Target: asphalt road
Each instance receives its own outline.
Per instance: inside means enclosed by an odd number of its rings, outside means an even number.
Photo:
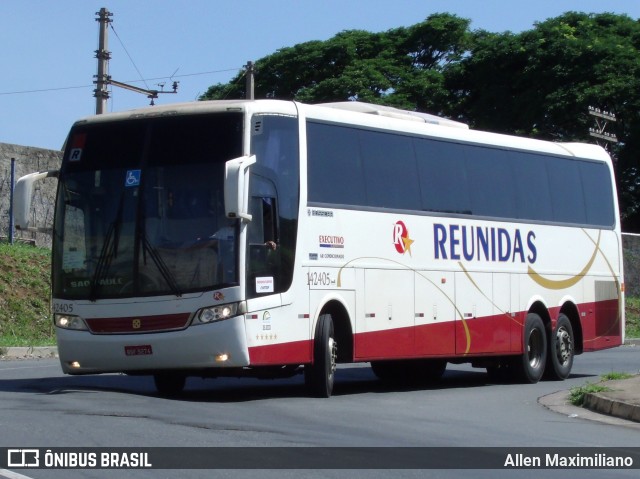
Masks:
[[[581,355],[575,359],[572,377],[563,382],[543,382],[533,385],[490,384],[484,370],[451,364],[439,385],[421,389],[388,388],[377,380],[366,365],[345,365],[338,370],[334,395],[331,399],[306,398],[302,376],[286,380],[264,381],[249,379],[189,379],[185,393],[178,400],[157,397],[151,378],[116,375],[73,377],[62,374],[57,360],[0,361],[0,447],[191,447],[336,446],[457,447],[461,446],[506,447],[640,447],[640,429],[586,420],[579,410],[577,417],[552,411],[539,404],[539,398],[555,392],[598,380],[600,375],[611,371],[640,373],[640,347],[626,346],[620,348]],[[13,470],[29,478],[120,477],[150,478],[163,477],[250,477],[273,478],[328,477],[334,478],[370,477],[532,477],[532,471],[388,470],[361,471],[327,470],[240,470],[185,470],[180,472],[164,470],[111,471],[105,470]],[[554,470],[542,472],[545,477],[637,477],[637,471]],[[0,469],[0,478],[20,478]]]

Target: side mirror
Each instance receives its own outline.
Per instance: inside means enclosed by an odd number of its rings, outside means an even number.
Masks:
[[[51,177],[58,177],[58,170],[49,170],[51,171],[32,173],[19,178],[15,185],[13,194],[14,200],[13,210],[14,222],[17,229],[22,230],[34,229],[29,227],[29,218],[31,210],[33,188],[33,184],[38,181]]]
[[[252,217],[248,212],[249,176],[249,167],[256,162],[256,155],[244,156],[227,161],[225,165],[225,173],[224,192],[225,210],[226,216],[230,218],[240,218],[250,222]]]

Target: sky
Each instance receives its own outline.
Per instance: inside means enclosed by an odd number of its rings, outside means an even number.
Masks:
[[[113,14],[108,36],[108,50],[112,53],[108,72],[114,80],[149,89],[161,89],[160,82],[169,90],[172,80],[179,81],[178,94],[161,94],[155,104],[195,101],[213,84],[227,82],[249,61],[255,61],[282,48],[313,40],[327,40],[342,31],[356,29],[378,32],[419,23],[434,13],[448,12],[471,20],[471,28],[496,32],[529,30],[536,23],[572,10],[590,13],[612,12],[640,19],[640,0],[249,0],[98,0],[0,0],[0,142],[60,150],[73,121],[95,113],[94,76],[97,72],[98,25],[96,13],[104,6]],[[144,95],[113,87],[106,111],[120,111],[147,106],[150,100]]]

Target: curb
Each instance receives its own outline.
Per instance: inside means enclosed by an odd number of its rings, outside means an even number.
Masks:
[[[640,423],[640,406],[617,399],[612,399],[604,396],[600,393],[587,393],[584,397],[583,407],[595,412],[612,416],[622,419],[628,420]]]
[[[0,360],[29,359],[33,359],[58,358],[58,351],[56,346],[34,347],[0,347]]]
[[[640,375],[636,375],[623,379],[603,381],[598,383],[607,387],[605,391],[586,393],[584,396],[583,407],[595,412],[638,423],[640,423]]]

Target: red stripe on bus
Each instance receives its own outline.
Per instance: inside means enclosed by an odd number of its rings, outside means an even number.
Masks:
[[[312,359],[312,341],[308,340],[299,341],[260,346],[250,347],[249,349],[250,365],[270,365],[275,364],[279,365],[290,364],[299,364],[310,363]]]

